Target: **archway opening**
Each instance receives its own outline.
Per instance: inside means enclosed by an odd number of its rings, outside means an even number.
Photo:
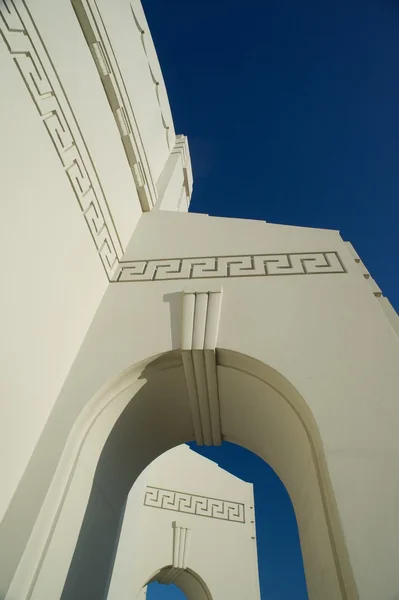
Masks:
[[[246,586],[245,592],[248,600],[259,600],[257,584],[260,588],[260,598],[291,598],[295,600],[308,600],[296,518],[290,498],[283,484],[271,467],[253,453],[235,444],[224,442],[218,447],[198,446],[192,443],[167,452],[150,464],[134,485],[129,496],[116,563],[117,577],[124,576],[117,567],[121,553],[128,556],[137,569],[147,561],[147,553],[154,559],[163,545],[172,521],[181,519],[190,530],[190,547],[195,536],[196,548],[201,547],[204,560],[198,570],[209,584],[219,579],[219,575],[209,581],[208,565],[230,577],[230,573],[241,573],[240,579],[245,578]],[[241,522],[229,523],[227,532],[224,523],[214,518],[210,522],[212,499],[221,498],[244,502]],[[152,587],[152,600],[162,600],[165,594],[174,600],[182,597],[157,585]],[[165,502],[154,501],[153,490],[162,495],[161,487],[178,496],[164,495]],[[162,584],[170,572],[170,566],[163,575],[157,574],[157,581]],[[208,530],[209,544],[202,546],[204,530]],[[207,496],[209,502],[203,514],[204,504],[194,504]],[[144,547],[140,541],[148,538],[148,545]],[[184,503],[179,506],[175,502],[177,497]],[[189,600],[200,600],[195,596],[188,596]],[[135,544],[132,539],[133,535],[139,539]]]
[[[161,584],[157,582],[151,582],[147,587],[147,593],[144,600],[191,600],[184,593],[183,591],[173,584],[169,585]]]
[[[293,600],[307,600],[308,596],[296,517],[291,500],[283,483],[271,467],[261,458],[245,448],[229,442],[223,442],[220,447],[212,447],[198,446],[194,443],[188,444],[192,449],[201,455],[215,462],[226,471],[243,480],[252,483],[254,487],[255,517],[258,568],[261,598],[289,598]]]
[[[171,448],[194,439],[194,434],[181,355],[177,352],[169,352],[123,374],[101,394],[88,404],[77,423],[64,453],[69,458],[67,484],[51,527],[51,534],[35,576],[33,600],[43,597],[60,597],[64,600],[89,600],[107,596],[127,496],[136,478],[154,458]],[[282,480],[292,500],[297,518],[310,600],[331,600],[355,598],[354,585],[318,430],[309,408],[298,392],[282,375],[260,362],[232,351],[217,349],[217,360],[221,421],[223,439],[239,445],[253,452],[270,465]],[[60,469],[68,468],[60,461]],[[57,579],[51,576],[57,570]]]
[[[173,582],[165,584],[163,580],[165,576],[170,570],[169,566],[162,569],[153,576],[147,583],[141,591],[137,600],[213,600],[212,596],[208,587],[202,578],[192,570],[188,568],[180,572]]]

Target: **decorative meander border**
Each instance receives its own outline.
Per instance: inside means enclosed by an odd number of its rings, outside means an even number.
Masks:
[[[53,143],[65,173],[75,194],[93,239],[107,275],[110,280],[119,261],[123,254],[123,249],[98,176],[68,99],[43,41],[24,0],[0,0],[0,33],[15,63],[36,107],[42,121]]]
[[[239,523],[245,523],[245,507],[243,503],[227,500],[208,497],[154,487],[155,486],[147,486],[144,499],[144,505],[150,507],[178,512]]]
[[[254,254],[245,255],[193,257],[123,261],[123,248],[95,167],[64,89],[31,14],[24,0],[0,0],[0,33],[36,107],[40,118],[54,146],[62,166],[76,197],[109,280],[113,282],[127,282],[181,280],[215,278],[346,273],[345,268],[337,252],[333,251],[302,253]],[[95,0],[73,0],[74,5],[87,6],[95,4]],[[109,60],[103,57],[103,64],[97,55],[98,68],[108,69]]]
[[[121,282],[160,281],[182,279],[190,279],[267,276],[288,275],[305,275],[346,273],[346,270],[337,252],[294,253],[260,254],[208,257],[195,257],[163,259],[140,260],[120,263],[120,269],[116,276],[116,281]]]

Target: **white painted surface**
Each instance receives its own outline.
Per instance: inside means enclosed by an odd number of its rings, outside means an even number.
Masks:
[[[0,39],[0,65],[3,81],[7,83],[0,95],[0,126],[2,134],[0,189],[2,201],[1,236],[5,259],[3,276],[7,284],[0,296],[1,342],[0,349],[2,368],[0,383],[1,405],[0,432],[0,469],[1,475],[0,513],[2,517],[15,490],[103,294],[108,282],[75,196],[51,141],[22,79],[4,43]]]
[[[0,384],[2,400],[2,417],[0,421],[0,470],[4,472],[0,497],[0,520],[4,514],[30,457],[117,263],[123,253],[142,212],[133,176],[126,157],[121,138],[90,51],[71,3],[60,1],[28,2],[1,4],[0,26],[4,36],[0,41],[0,59],[3,84],[0,102],[0,123],[2,134],[0,191],[3,201],[0,227],[6,259],[4,277],[10,284],[0,300],[2,336],[0,351],[4,369]],[[144,144],[156,166],[150,168],[154,182],[169,156],[155,88],[147,82],[142,84],[139,96],[140,109],[139,132],[145,137]],[[146,34],[146,47],[149,58],[143,59],[144,50],[134,54],[128,72],[135,78],[149,77],[148,60],[159,82],[157,88],[163,111],[169,121],[168,135],[172,149],[175,138],[165,89],[149,33]],[[124,25],[124,35],[129,36],[137,29],[131,18]],[[14,456],[12,468],[7,464],[10,448]],[[148,130],[148,120],[154,123],[151,134]],[[142,10],[139,4],[135,9],[142,16]],[[106,263],[106,269],[102,266],[99,254]],[[145,117],[145,106],[152,115]]]
[[[139,594],[137,600],[145,600],[147,596],[147,589],[145,588],[143,588]]]
[[[100,0],[98,4],[129,96],[141,135],[154,180],[157,180],[174,145],[175,139],[174,129],[164,83],[143,10],[139,1],[117,0],[111,4],[106,0]],[[132,9],[135,14],[140,31],[133,16]],[[145,32],[142,36],[140,30]]]
[[[162,212],[144,215],[131,245],[151,257],[230,256],[238,257],[258,254],[322,252],[337,252],[344,267],[340,272],[259,276],[229,277],[206,279],[174,279],[143,282],[112,284],[106,293],[59,400],[59,437],[52,446],[51,460],[57,460],[63,441],[87,400],[108,381],[141,360],[180,347],[181,311],[181,291],[224,290],[216,347],[252,357],[284,375],[302,397],[312,416],[307,435],[288,409],[264,384],[242,378],[247,359],[240,359],[239,371],[225,366],[222,349],[217,351],[218,375],[222,429],[225,439],[244,445],[270,462],[287,486],[297,514],[311,598],[341,596],[332,572],[332,556],[318,498],[318,481],[313,468],[313,451],[323,460],[323,449],[332,487],[325,490],[327,506],[334,506],[334,493],[339,511],[328,518],[337,532],[336,546],[349,599],[354,597],[339,535],[338,516],[341,522],[360,598],[372,600],[377,593],[387,600],[398,587],[394,558],[397,554],[397,509],[393,500],[397,492],[397,479],[392,476],[398,455],[398,417],[396,403],[398,384],[398,341],[373,292],[337,232],[268,225],[264,223]],[[183,372],[179,365],[155,385],[145,371],[140,380],[148,412],[147,418],[136,405],[136,425],[129,435],[129,456],[135,456],[141,446],[150,457],[193,436]],[[323,445],[311,451],[306,436],[313,438],[318,428]],[[55,553],[47,568],[52,573],[60,556]],[[152,458],[138,458],[137,469]],[[47,459],[43,458],[43,470],[52,468]],[[386,521],[380,521],[382,503]],[[38,588],[38,599],[46,589]],[[277,387],[272,375],[269,385]]]
[[[59,0],[52,1],[28,2],[33,19],[41,34],[45,48],[52,61],[80,129],[96,170],[117,231],[124,249],[130,238],[133,230],[142,212],[132,174],[127,161],[117,126],[112,114],[91,53],[85,39],[71,2]],[[112,168],[110,168],[110,157],[112,157]],[[144,99],[147,94],[143,91]]]
[[[67,2],[18,4],[22,21],[9,2],[0,20],[6,42],[0,41],[1,70],[6,91],[0,95],[3,144],[0,182],[3,201],[2,238],[6,255],[4,279],[8,285],[1,298],[2,342],[0,492],[0,595],[11,600],[54,598],[92,600],[105,595],[121,513],[130,487],[144,468],[164,451],[194,438],[193,387],[181,354],[182,296],[191,293],[194,307],[192,360],[202,411],[199,422],[206,427],[209,378],[216,372],[221,436],[257,452],[276,470],[290,493],[298,521],[310,600],[392,600],[399,595],[398,435],[399,341],[395,332],[397,319],[352,248],[334,231],[295,227],[177,212],[182,177],[173,167],[163,183],[166,196],[153,212],[141,215],[137,189],[110,106],[74,12]],[[100,6],[134,109],[148,164],[149,179],[159,183],[178,138],[163,124],[159,111],[169,118],[166,92],[158,71],[159,104],[147,68],[159,69],[150,42],[145,55],[138,30],[133,34],[129,3],[120,0],[113,6],[101,0]],[[215,324],[214,311],[204,298],[224,288],[219,322]],[[205,335],[210,321],[214,343],[208,348]],[[193,189],[190,169],[186,167],[187,190]]]
[[[173,449],[159,457],[143,472],[135,483],[129,495],[108,598],[121,600],[140,597],[140,590],[151,580],[162,580],[163,569],[175,563],[172,551],[178,547],[184,554],[185,568],[199,576],[207,586],[213,600],[228,598],[240,600],[245,596],[249,600],[260,600],[257,570],[253,490],[251,485],[220,469],[218,465],[202,457],[183,445]],[[189,539],[174,544],[174,524],[189,530]],[[162,490],[175,490],[181,493],[168,500],[167,492]],[[226,577],[226,573],[232,571],[241,573],[239,579]],[[179,587],[180,574],[176,572],[173,582]],[[200,514],[190,514],[191,507]],[[213,499],[227,500],[224,504]]]
[[[161,210],[180,212],[187,212],[191,197],[193,184],[192,180],[191,163],[187,140],[186,136],[177,136],[175,145],[157,182],[158,200],[157,208]]]

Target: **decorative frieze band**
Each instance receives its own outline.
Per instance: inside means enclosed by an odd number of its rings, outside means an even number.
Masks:
[[[233,501],[213,498],[176,491],[159,488],[151,486],[147,486],[144,501],[144,506],[184,513],[238,523],[245,523],[245,509],[244,504]]]
[[[123,282],[158,281],[167,280],[242,277],[289,275],[306,275],[346,273],[345,268],[337,252],[290,253],[268,254],[256,254],[232,256],[200,257],[164,259],[156,259],[121,262],[119,272],[115,280]]]
[[[286,275],[304,275],[346,273],[337,251],[300,253],[258,254],[230,256],[187,257],[181,258],[122,261],[123,248],[93,162],[66,94],[25,1],[21,0],[0,0],[0,33],[36,107],[40,118],[54,146],[66,176],[77,199],[108,278],[114,282],[133,282]],[[155,202],[156,190],[151,178],[140,136],[127,93],[101,19],[95,0],[72,0],[91,49],[117,122],[144,210],[148,210]],[[187,172],[185,176],[186,193],[191,193],[191,174]],[[176,143],[178,151],[184,151],[182,139]],[[382,294],[377,287],[373,292],[378,296]],[[135,21],[143,36],[143,31],[135,17]]]
[[[111,279],[115,268],[124,253],[105,197],[93,163],[66,95],[60,83],[58,76],[36,28],[35,24],[24,0],[0,0],[0,32],[33,101],[57,153],[66,176],[75,194],[93,239],[107,275]]]

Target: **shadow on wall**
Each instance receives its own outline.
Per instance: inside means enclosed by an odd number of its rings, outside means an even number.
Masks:
[[[171,332],[172,348],[180,348],[181,344],[181,318],[183,307],[183,294],[180,292],[174,292],[176,293],[163,294],[163,301],[169,304]]]
[[[193,434],[181,362],[170,369],[170,359],[167,365],[162,357],[153,361],[141,374],[139,379],[145,380],[145,384],[134,396],[120,415],[108,436],[99,458],[90,495],[78,539],[60,600],[97,600],[107,596],[120,534],[127,497],[134,482],[143,470],[157,457],[168,450],[193,438]],[[170,413],[179,415],[180,422],[174,424],[170,417]],[[168,423],[168,435],[165,437],[165,423]]]
[[[191,419],[185,397],[184,378],[178,366],[174,369],[165,370],[163,357],[154,360],[139,376],[146,382],[122,412],[113,427],[100,454],[89,499],[62,595],[62,600],[88,600],[106,597],[108,591],[124,514],[126,500],[132,485],[144,468],[158,456],[172,447],[169,441],[165,446],[164,423],[169,421],[172,401],[184,426],[183,430],[172,432],[172,445],[177,445],[193,438]],[[308,600],[295,516],[287,491],[273,470],[260,458],[251,452],[237,445],[225,442],[221,447],[199,447],[192,443],[191,448],[218,464],[228,472],[254,484],[256,519],[258,534],[259,570],[262,596],[273,599],[272,593],[278,589],[296,600]],[[168,597],[171,586],[161,586],[156,583],[150,583],[151,591],[147,599]],[[173,398],[165,398],[165,392],[174,389]],[[183,592],[179,590],[177,598],[185,598]],[[183,388],[178,394],[179,381]],[[154,375],[160,367],[162,373]],[[172,383],[170,371],[174,373]],[[160,386],[164,392],[159,393]]]
[[[193,443],[188,444],[192,450],[216,463],[223,469],[235,476],[254,485],[254,497],[256,532],[258,556],[258,564],[261,598],[269,600],[277,600],[288,598],[292,600],[308,600],[307,590],[297,522],[291,500],[284,485],[271,467],[260,457],[245,448],[229,442],[223,442],[221,447],[200,447]],[[158,596],[155,596],[149,600],[158,600]]]
[[[81,477],[88,467],[94,475],[89,500],[80,493],[78,477],[74,492],[85,513],[60,600],[96,600],[107,597],[127,495],[138,475],[159,455],[176,446],[194,438],[186,385],[180,353],[171,351],[153,360],[145,366],[134,366],[117,380],[115,389],[120,389],[121,381],[125,382],[123,403],[116,392],[107,401],[106,408],[101,408],[102,399],[90,409],[98,416],[80,425],[86,433],[80,437],[76,457],[77,470],[82,462],[79,457],[83,447],[88,450],[89,462],[82,467]],[[281,477],[291,495],[297,515],[310,598],[334,600],[339,597],[356,598],[352,576],[319,433],[308,405],[293,386],[281,375],[270,367],[248,356],[228,350],[217,349],[218,375],[223,433],[226,439],[248,448],[269,462]],[[65,526],[76,519],[76,505],[66,503],[60,512]],[[279,582],[287,580],[286,557],[284,557],[284,571],[280,570]],[[283,536],[278,532],[270,536],[274,543]],[[299,600],[296,587],[290,597]],[[257,500],[257,507],[265,511],[262,501]],[[265,551],[260,546],[259,554],[261,561]],[[60,559],[57,549],[52,561]],[[243,479],[252,479],[244,470]],[[256,520],[259,529],[262,512]],[[311,521],[305,516],[311,511]]]

